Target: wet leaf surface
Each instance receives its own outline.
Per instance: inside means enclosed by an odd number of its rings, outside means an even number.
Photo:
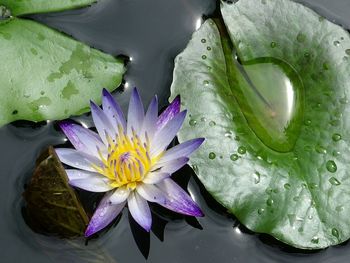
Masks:
[[[191,160],[191,164],[208,191],[249,229],[261,233],[267,233],[284,242],[298,248],[309,249],[318,249],[341,243],[350,238],[349,218],[350,214],[350,176],[348,166],[350,162],[349,142],[350,138],[348,114],[350,110],[348,100],[350,84],[350,69],[349,58],[350,36],[344,29],[326,20],[302,5],[286,0],[241,0],[236,3],[223,2],[221,6],[222,19],[207,20],[195,34],[185,50],[177,57],[172,88],[172,98],[180,93],[184,107],[189,110],[189,116],[179,136],[181,142],[193,137],[206,137],[206,142]]]

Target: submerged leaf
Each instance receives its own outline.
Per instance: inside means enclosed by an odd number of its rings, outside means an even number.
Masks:
[[[26,202],[26,213],[28,222],[34,231],[45,234],[54,234],[66,238],[79,236],[83,235],[89,220],[85,212],[83,207],[72,188],[68,184],[68,178],[64,168],[58,158],[53,148],[51,146],[39,156],[33,176],[24,194]]]
[[[188,109],[190,116],[179,135],[180,142],[196,137],[206,137],[205,143],[191,159],[191,164],[208,191],[250,229],[257,232],[270,234],[282,241],[298,248],[316,249],[338,244],[350,238],[349,218],[350,214],[350,175],[348,167],[350,160],[350,121],[348,117],[350,110],[348,99],[350,90],[349,35],[344,29],[324,19],[306,7],[288,0],[241,0],[236,3],[222,3],[221,10],[225,24],[220,20],[207,20],[194,35],[184,52],[177,57],[172,88],[172,98],[180,93],[184,107]],[[238,59],[234,58],[237,51]]]
[[[28,14],[41,13],[67,10],[86,6],[93,3],[98,0],[0,0],[0,6],[5,6],[11,10],[12,15],[16,16],[21,15]]]
[[[89,100],[99,101],[102,88],[113,90],[120,85],[124,71],[125,71],[123,61],[91,48],[49,28],[33,21],[16,18],[12,18],[0,23],[0,55],[2,63],[0,65],[0,79],[2,96],[0,98],[0,126],[15,120],[28,120],[35,121],[63,119],[75,114],[79,114],[88,111]]]

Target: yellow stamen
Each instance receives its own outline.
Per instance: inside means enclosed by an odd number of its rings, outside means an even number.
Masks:
[[[99,155],[103,163],[104,167],[92,166],[98,173],[102,174],[111,180],[111,186],[116,188],[118,187],[125,186],[132,190],[135,189],[138,183],[142,182],[147,174],[157,162],[161,158],[162,154],[152,158],[149,157],[150,142],[146,132],[144,141],[133,130],[130,138],[124,131],[122,126],[118,126],[118,134],[114,140],[111,137],[107,136],[108,148],[108,154],[105,159],[99,149]]]

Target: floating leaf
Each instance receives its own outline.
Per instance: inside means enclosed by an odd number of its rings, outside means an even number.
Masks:
[[[324,19],[306,7],[288,0],[241,0],[236,3],[222,3],[221,10],[224,22],[220,19],[206,21],[194,35],[184,52],[177,57],[172,88],[172,97],[181,94],[184,107],[189,110],[189,118],[178,136],[181,142],[193,137],[206,137],[205,143],[191,160],[191,164],[208,191],[246,226],[253,231],[270,234],[282,241],[298,248],[317,249],[340,243],[350,238],[350,174],[348,166],[350,162],[350,122],[349,117],[350,107],[348,100],[350,85],[350,67],[349,60],[350,36],[344,29]]]
[[[82,7],[83,7],[96,2],[98,0],[40,0],[0,0],[0,6],[4,6],[11,10],[12,15],[17,16],[26,14],[43,13],[47,12],[60,11]]]
[[[27,203],[26,212],[28,222],[35,231],[46,234],[55,234],[66,238],[79,236],[83,235],[89,220],[81,204],[74,191],[68,184],[68,178],[64,168],[58,158],[53,148],[51,146],[39,156],[33,176],[24,194],[25,199]]]
[[[89,111],[89,99],[99,101],[102,88],[106,88],[111,91],[120,85],[125,70],[123,61],[89,47],[45,26],[33,21],[11,17],[0,22],[0,56],[2,62],[0,66],[0,79],[2,94],[0,101],[0,126],[15,120],[28,120],[35,121],[63,119],[75,114],[79,114]],[[29,4],[36,1],[12,1],[14,7],[33,7],[32,11],[41,10],[40,6],[44,8],[47,4]],[[62,8],[74,7],[74,5],[67,5],[67,1],[62,1]],[[72,1],[76,4],[90,3],[93,1]]]

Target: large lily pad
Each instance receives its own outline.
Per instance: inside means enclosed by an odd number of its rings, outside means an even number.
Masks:
[[[344,29],[324,19],[306,7],[288,0],[241,0],[236,3],[222,3],[221,9],[224,22],[220,19],[206,21],[195,34],[185,50],[176,59],[172,96],[181,95],[183,104],[189,111],[189,118],[178,136],[181,142],[194,137],[206,137],[206,142],[190,161],[197,175],[214,198],[230,210],[247,228],[260,233],[267,233],[286,243],[299,248],[316,249],[338,244],[350,238],[350,176],[348,166],[350,162],[350,128],[348,94],[350,90],[350,66],[348,58],[350,54],[350,36]],[[236,51],[239,59],[235,58]]]
[[[28,120],[35,121],[63,119],[75,114],[79,114],[88,111],[89,99],[99,101],[102,88],[106,88],[111,91],[120,85],[125,68],[122,60],[89,47],[39,23],[21,18],[11,17],[3,21],[0,20],[0,55],[1,59],[0,70],[1,95],[0,100],[0,126],[15,120]],[[34,1],[8,1],[12,7],[32,6],[31,13],[42,10],[48,3],[40,5]],[[75,3],[68,6],[67,1],[62,1],[62,8],[73,8],[78,3],[90,3],[93,1],[72,1]],[[0,5],[8,2],[0,0]],[[57,1],[46,1],[52,3]]]

